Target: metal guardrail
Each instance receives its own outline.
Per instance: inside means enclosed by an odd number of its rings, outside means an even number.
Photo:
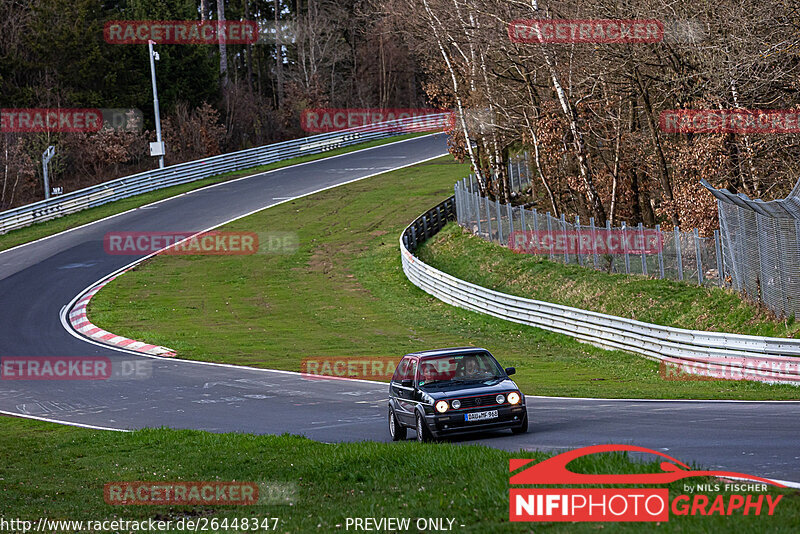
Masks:
[[[269,164],[300,156],[315,154],[372,140],[380,139],[406,133],[442,129],[448,122],[449,114],[444,113],[401,119],[306,137],[174,165],[112,180],[60,196],[0,212],[0,236],[9,231],[150,191],[203,179],[225,173]]]
[[[506,320],[560,333],[608,349],[619,349],[639,354],[651,359],[682,366],[690,372],[699,369],[720,376],[769,382],[800,384],[800,339],[774,338],[672,328],[511,295],[488,289],[462,280],[427,265],[413,254],[419,244],[439,231],[447,221],[455,216],[455,198],[451,197],[415,219],[403,232],[400,240],[403,269],[409,280],[424,291],[446,303]]]

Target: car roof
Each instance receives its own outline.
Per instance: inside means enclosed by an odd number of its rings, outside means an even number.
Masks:
[[[448,355],[457,355],[480,352],[490,353],[487,349],[476,347],[455,347],[453,348],[446,348],[421,351],[407,354],[406,356],[412,356],[422,358],[427,358]]]

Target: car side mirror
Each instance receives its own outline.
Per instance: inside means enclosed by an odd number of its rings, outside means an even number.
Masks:
[[[516,373],[516,371],[515,367],[509,367],[504,369],[507,375],[512,375]]]
[[[403,379],[405,380],[401,380],[400,384],[404,387],[412,387],[413,385],[413,379]]]

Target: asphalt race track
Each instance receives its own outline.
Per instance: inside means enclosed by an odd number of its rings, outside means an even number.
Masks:
[[[200,231],[283,200],[431,158],[446,153],[446,137],[437,134],[248,177],[192,192],[0,254],[0,356],[104,356],[111,359],[115,369],[136,367],[139,377],[92,381],[0,381],[0,412],[73,424],[122,429],[162,426],[208,430],[213,432],[294,433],[325,442],[388,439],[385,385],[360,381],[306,380],[294,373],[143,357],[89,343],[68,332],[62,324],[59,311],[90,285],[136,258],[105,254],[102,237],[108,231]],[[561,449],[605,443],[628,443],[662,451],[687,463],[696,462],[710,469],[726,469],[783,480],[800,481],[800,402],[715,402],[529,398],[530,433],[516,437],[506,431],[461,441],[508,449]]]

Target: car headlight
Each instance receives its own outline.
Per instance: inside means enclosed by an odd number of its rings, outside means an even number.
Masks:
[[[499,404],[503,404],[501,403],[505,402],[505,396],[502,394],[500,394],[496,396],[496,402]]]
[[[520,401],[520,397],[519,393],[515,392],[512,392],[508,394],[508,402],[513,405],[518,404]]]
[[[448,404],[446,401],[442,400],[437,402],[435,406],[436,410],[440,413],[445,413],[448,409]]]
[[[461,406],[461,401],[456,399],[451,402],[451,405],[453,409],[459,409]]]

